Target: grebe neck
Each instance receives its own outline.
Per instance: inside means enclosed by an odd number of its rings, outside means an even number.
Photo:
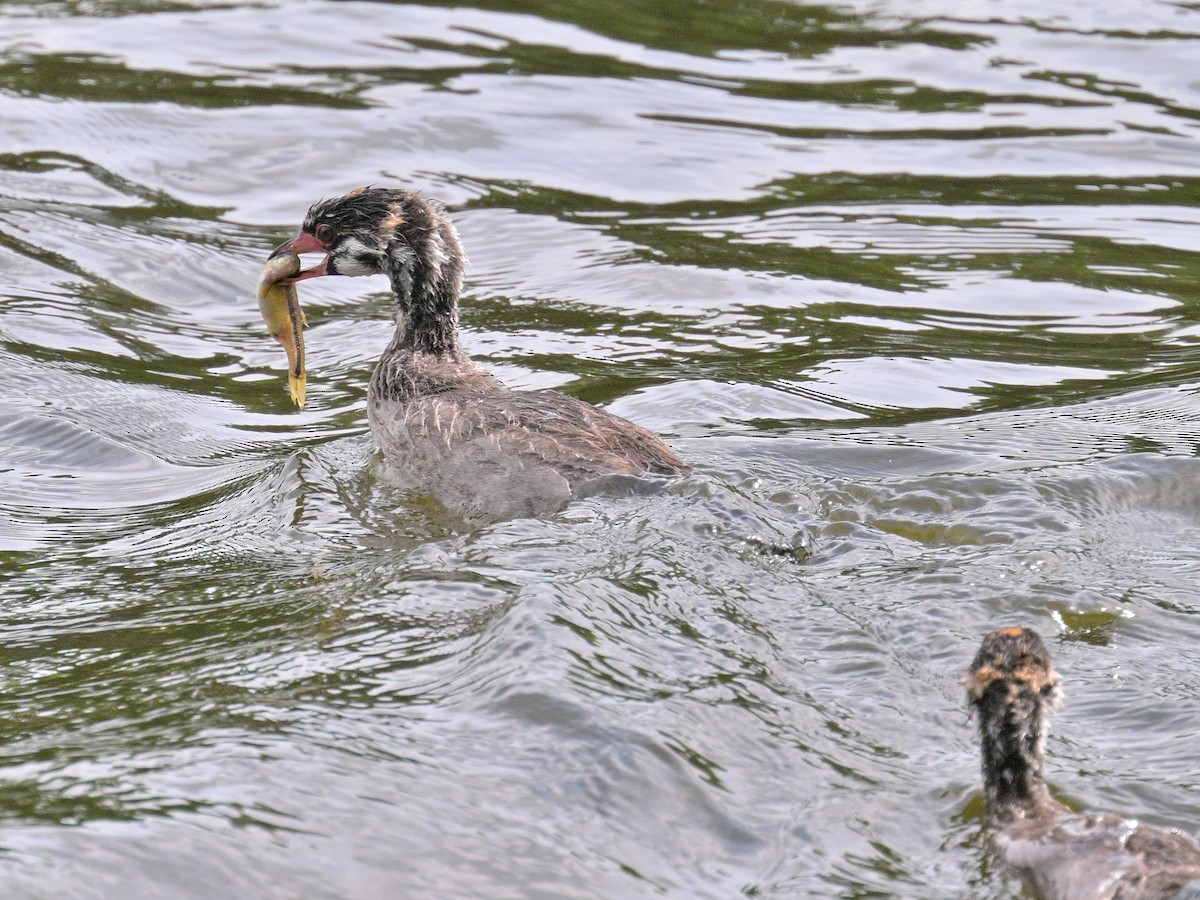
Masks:
[[[999,698],[998,683],[981,702],[979,723],[987,816],[991,821],[1005,824],[1017,818],[1031,816],[1054,807],[1044,777],[1044,743],[1050,710],[1050,700],[1022,685],[1005,684],[1010,696]]]

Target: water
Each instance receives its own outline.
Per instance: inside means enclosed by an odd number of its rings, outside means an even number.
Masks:
[[[1016,897],[1021,891],[985,854],[977,754],[958,679],[985,630],[1024,622],[1048,636],[1068,690],[1050,742],[1052,787],[1071,803],[1200,828],[1200,460],[1198,159],[1200,10],[1188,3],[864,2],[815,7],[763,0],[476,4],[62,2],[0,3],[0,878],[9,897]],[[553,518],[471,527],[398,490],[371,451],[363,406],[371,366],[390,333],[383,279],[323,279],[301,285],[309,320],[309,406],[297,413],[287,401],[283,353],[265,334],[252,294],[263,255],[294,230],[311,201],[369,182],[414,186],[449,203],[472,260],[462,319],[468,351],[517,387],[559,387],[663,433],[698,472],[659,491],[592,495]]]

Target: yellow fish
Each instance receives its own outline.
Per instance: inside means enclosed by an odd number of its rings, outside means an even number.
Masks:
[[[300,258],[295,253],[283,253],[266,261],[258,286],[258,303],[260,312],[271,336],[285,348],[289,364],[288,379],[290,398],[302,410],[305,401],[306,378],[302,329],[308,324],[299,304],[297,289],[294,284],[281,284],[281,280],[293,277],[301,270]]]

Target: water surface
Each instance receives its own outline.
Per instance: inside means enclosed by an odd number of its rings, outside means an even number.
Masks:
[[[976,748],[957,679],[987,629],[1028,623],[1048,637],[1068,689],[1049,747],[1053,790],[1074,805],[1132,811],[1150,822],[1200,828],[1200,466],[1200,262],[1199,11],[1192,3],[853,2],[823,6],[753,0],[581,3],[81,2],[0,4],[0,880],[11,897],[1017,897],[1021,889],[986,857]],[[372,452],[362,405],[372,365],[389,336],[390,301],[382,278],[308,281],[309,406],[289,407],[283,353],[266,335],[252,296],[261,261],[317,199],[366,183],[413,186],[448,203],[472,259],[461,318],[467,350],[514,386],[559,388],[662,432],[698,472],[661,490],[592,495],[552,518],[472,526],[399,489]]]

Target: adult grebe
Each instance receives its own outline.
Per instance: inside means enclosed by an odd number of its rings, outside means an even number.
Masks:
[[[287,282],[325,275],[387,275],[397,304],[395,332],[373,372],[368,391],[368,418],[377,446],[409,485],[440,500],[449,509],[497,518],[550,514],[565,505],[582,482],[603,475],[679,475],[690,470],[660,438],[631,422],[571,397],[548,390],[512,391],[468,358],[459,343],[457,308],[466,261],[456,229],[439,204],[406,190],[367,187],[311,206],[300,232],[270,255],[324,253],[321,263],[301,271]]]
[[[1050,797],[1044,778],[1044,742],[1049,716],[1059,697],[1059,682],[1046,647],[1035,631],[1012,626],[987,635],[964,679],[969,704],[978,715],[987,822],[995,830],[994,839],[1001,856],[1030,880],[1042,898],[1058,900],[1159,900],[1200,897],[1200,848],[1182,833],[1160,829],[1112,814],[1076,814]]]

